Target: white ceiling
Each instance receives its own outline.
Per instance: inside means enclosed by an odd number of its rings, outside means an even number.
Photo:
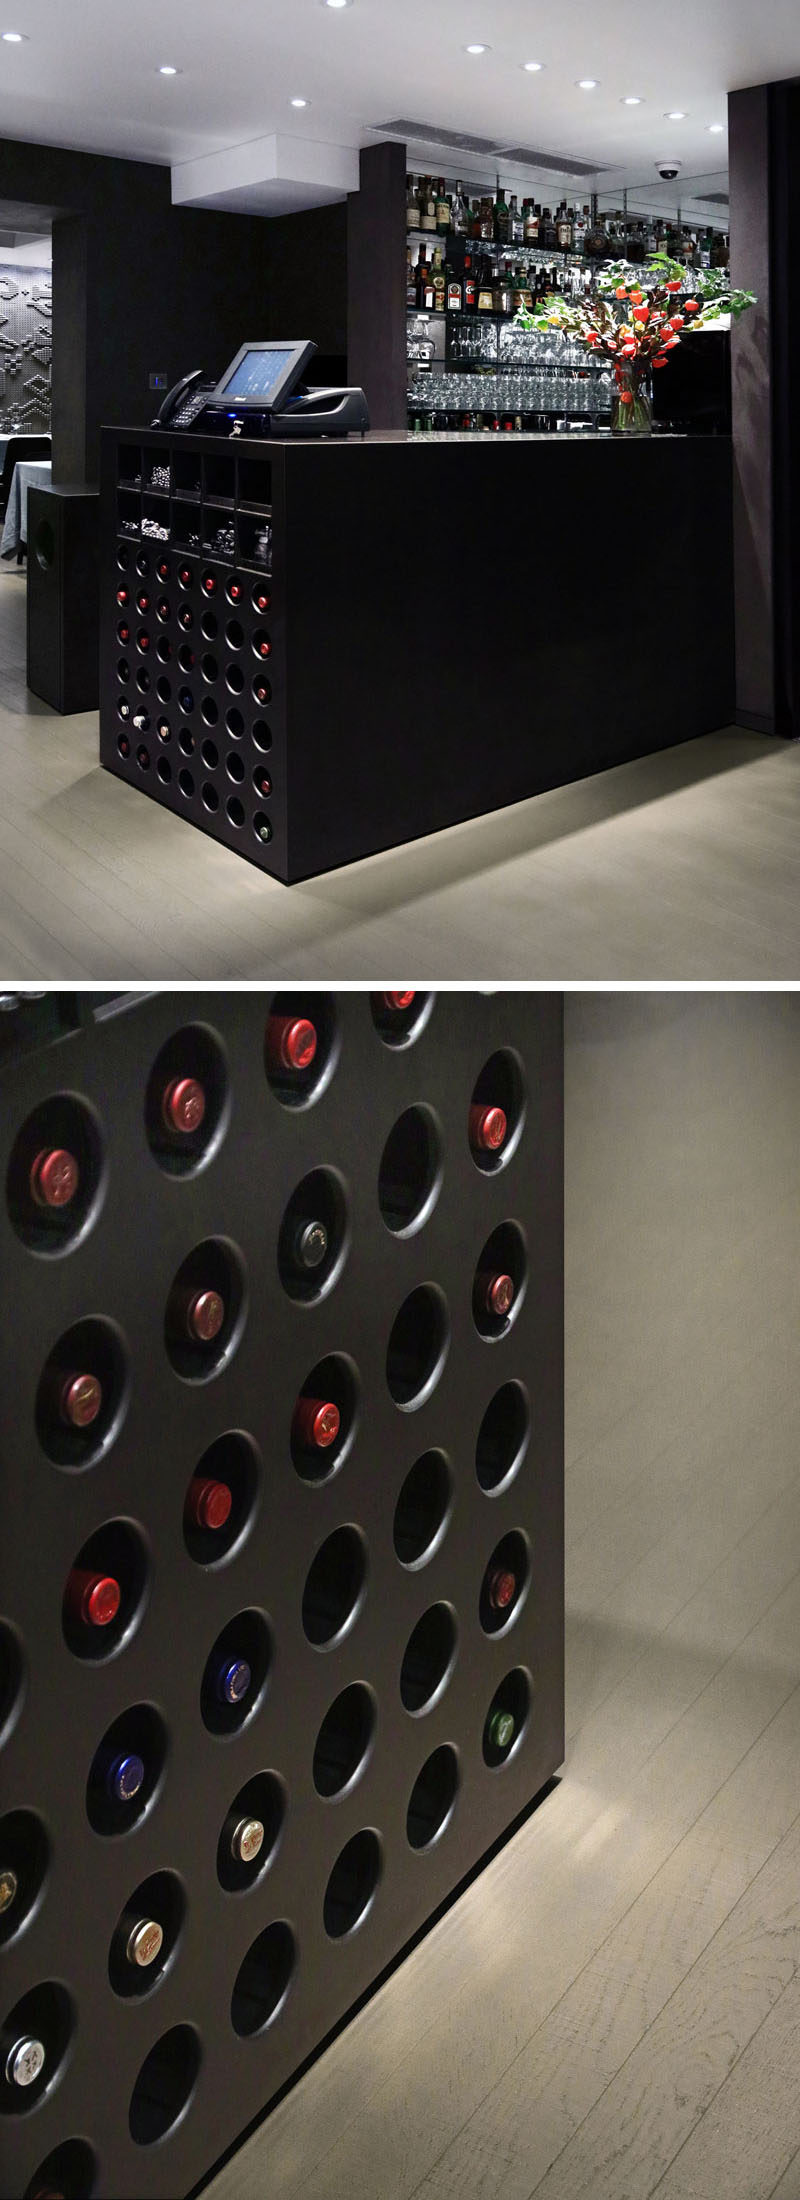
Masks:
[[[800,19],[796,0],[703,0],[576,0],[537,9],[524,0],[364,0],[334,11],[317,0],[237,0],[234,7],[194,0],[190,11],[175,0],[138,0],[134,8],[90,0],[70,9],[62,0],[0,0],[0,28],[24,32],[24,45],[0,44],[0,135],[179,165],[253,143],[295,140],[297,149],[331,147],[333,171],[341,151],[376,141],[382,123],[401,115],[490,139],[582,157],[606,172],[603,182],[644,183],[660,157],[675,153],[692,175],[724,165],[725,139],[707,134],[710,123],[724,122],[728,89],[800,74]],[[466,55],[465,44],[481,40],[492,49],[478,59]],[[575,88],[581,75],[596,76],[600,88],[588,94]],[[182,73],[169,79],[156,74],[161,62],[174,62]],[[672,124],[663,118],[669,108],[686,109],[688,120]],[[545,63],[540,75],[524,73],[527,59]],[[620,103],[634,93],[645,103],[629,110]],[[302,112],[289,105],[297,94],[311,102]]]

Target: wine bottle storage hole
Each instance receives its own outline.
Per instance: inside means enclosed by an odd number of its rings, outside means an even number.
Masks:
[[[447,1357],[450,1339],[449,1315],[444,1294],[438,1285],[428,1283],[418,1287],[403,1303],[395,1318],[390,1335],[386,1360],[386,1379],[391,1396],[402,1411],[417,1410],[430,1396],[440,1377]]]
[[[35,1410],[36,1431],[43,1451],[55,1465],[77,1472],[94,1465],[116,1438],[128,1406],[130,1387],[127,1352],[120,1330],[104,1317],[88,1317],[71,1326],[58,1340],[49,1353],[38,1387]]]
[[[236,1614],[219,1634],[207,1659],[202,1678],[200,1698],[201,1715],[208,1731],[221,1739],[238,1733],[257,1711],[267,1689],[273,1656],[273,1638],[270,1623],[265,1612],[252,1608]]]
[[[334,1007],[330,997],[323,994],[286,992],[272,997],[265,1034],[265,1068],[268,1081],[277,1098],[287,1107],[302,1107],[317,1099],[330,1081],[338,1060],[339,1038]]]
[[[518,1147],[524,1124],[526,1104],[525,1086],[521,1060],[512,1049],[502,1049],[494,1053],[483,1066],[474,1086],[469,1114],[469,1138],[475,1164],[485,1173],[496,1173],[506,1165]]]
[[[48,1980],[39,1984],[20,1998],[5,2018],[0,2045],[0,2115],[15,2116],[28,2113],[38,2107],[57,2079],[69,2053],[75,2028],[75,2010],[70,1996],[60,1983]]]
[[[204,653],[201,662],[201,676],[209,685],[215,683],[219,676],[219,666],[216,657],[209,653]]]
[[[162,1980],[177,1954],[187,1907],[185,1889],[175,1872],[162,1870],[147,1877],[129,1897],[118,1920],[109,1948],[108,1975],[112,1991],[123,1999],[141,1999],[150,1994]]]
[[[164,1331],[165,1348],[175,1372],[186,1382],[205,1382],[218,1375],[231,1358],[241,1338],[248,1312],[244,1262],[240,1252],[227,1238],[206,1239],[191,1250],[176,1273],[166,1304]]]
[[[500,1495],[511,1483],[522,1465],[530,1442],[531,1426],[530,1400],[524,1386],[516,1380],[503,1385],[492,1398],[482,1419],[476,1446],[476,1471],[479,1484],[487,1495]]]
[[[455,1612],[449,1604],[441,1602],[430,1607],[417,1622],[405,1649],[400,1672],[400,1693],[403,1706],[411,1715],[418,1716],[430,1711],[441,1697],[452,1675],[458,1651],[458,1632]]]
[[[145,1121],[148,1144],[160,1167],[168,1174],[178,1176],[194,1174],[207,1163],[218,1148],[227,1128],[229,1109],[229,1080],[226,1056],[220,1037],[208,1026],[197,1024],[175,1031],[160,1050],[148,1079],[145,1101]]]
[[[76,1555],[67,1579],[62,1602],[62,1627],[66,1644],[74,1656],[96,1664],[114,1655],[128,1641],[142,1619],[149,1591],[149,1564],[146,1540],[140,1528],[126,1519],[109,1520],[88,1538]]]
[[[419,1037],[432,1012],[435,995],[411,989],[401,991],[372,994],[370,998],[373,1020],[381,1037],[387,1045],[395,1047],[406,1046]]]
[[[262,753],[266,754],[271,750],[273,741],[272,731],[264,720],[259,719],[254,722],[251,731],[251,735],[254,747]],[[229,725],[229,731],[234,729]]]
[[[519,1617],[526,1601],[530,1585],[531,1557],[528,1537],[520,1530],[512,1530],[505,1534],[495,1547],[483,1576],[480,1589],[479,1610],[480,1625],[487,1635],[505,1634]]]
[[[260,1456],[252,1437],[240,1430],[229,1430],[217,1438],[202,1455],[188,1485],[184,1499],[183,1530],[187,1551],[194,1563],[207,1568],[220,1564],[238,1550],[251,1530],[258,1512],[261,1491],[262,1471]]]
[[[129,2110],[129,2130],[134,2143],[143,2146],[155,2144],[170,2132],[189,2107],[198,2079],[202,2055],[200,2039],[194,2027],[182,2024],[172,2028],[152,2048],[142,2065],[132,2092]]]
[[[295,1189],[284,1213],[278,1239],[277,1264],[282,1286],[290,1298],[307,1303],[319,1300],[331,1290],[341,1274],[349,1250],[350,1236],[346,1188],[340,1173],[325,1166],[310,1172]]]
[[[477,1264],[473,1287],[473,1316],[478,1333],[487,1341],[496,1342],[506,1336],[517,1317],[524,1299],[527,1277],[525,1240],[517,1222],[507,1221],[497,1227],[487,1240]]]
[[[327,1650],[339,1644],[356,1620],[364,1603],[367,1575],[367,1548],[361,1529],[352,1524],[346,1524],[335,1530],[321,1545],[307,1574],[302,1601],[302,1624],[307,1639],[316,1649]]]
[[[272,1924],[259,1934],[246,1955],[237,1975],[231,2001],[231,2020],[234,2031],[241,2037],[250,2037],[263,2032],[274,2022],[285,2004],[296,1968],[297,1954],[294,1935],[288,1921],[282,1920]]]
[[[241,712],[235,705],[227,710],[225,721],[227,731],[232,739],[241,739],[245,729],[245,722]]]
[[[209,739],[203,742],[201,748],[202,761],[207,771],[214,772],[219,766],[219,752],[215,743]]]
[[[201,706],[201,713],[204,723],[209,727],[218,725],[219,720],[219,707],[215,699],[211,696],[204,696]]]
[[[50,1859],[50,1842],[41,1819],[31,1810],[17,1809],[6,1813],[0,1820],[0,1947],[6,1946],[34,1914],[44,1894]]]
[[[6,1191],[8,1214],[15,1232],[30,1251],[50,1257],[66,1252],[79,1242],[98,1215],[105,1190],[105,1168],[100,1127],[92,1107],[72,1093],[55,1093],[31,1111],[15,1138],[8,1163]]]
[[[140,1822],[151,1807],[161,1787],[168,1750],[167,1731],[161,1714],[152,1704],[140,1703],[130,1707],[116,1718],[106,1731],[91,1762],[86,1791],[86,1810],[90,1825],[97,1834],[110,1837],[123,1835]]]
[[[382,1872],[382,1850],[379,1836],[374,1829],[367,1828],[354,1835],[341,1852],[329,1877],[323,1904],[323,1924],[328,1936],[336,1939],[345,1937],[364,1922],[374,1900]]]
[[[226,756],[225,763],[226,772],[229,779],[236,784],[240,784],[244,781],[246,769],[242,756],[236,751],[232,751]]]
[[[204,639],[208,641],[214,641],[217,637],[219,629],[219,624],[216,614],[209,610],[204,610],[201,619],[201,632]]]
[[[246,1894],[263,1878],[278,1854],[286,1816],[287,1800],[285,1785],[276,1772],[266,1771],[257,1774],[240,1788],[229,1809],[220,1836],[217,1852],[217,1876],[224,1891],[234,1894]]]
[[[420,1229],[429,1218],[441,1190],[442,1176],[442,1137],[438,1121],[431,1107],[417,1104],[405,1110],[394,1125],[384,1147],[379,1169],[378,1194],[380,1210],[387,1227],[394,1235],[408,1236]]]
[[[25,1677],[25,1666],[21,1644],[16,1633],[4,1620],[0,1625],[0,1743],[5,1742],[15,1723],[23,1700]]]
[[[402,1486],[395,1511],[393,1535],[395,1552],[401,1564],[411,1570],[421,1567],[431,1559],[442,1543],[451,1517],[454,1499],[454,1478],[451,1464],[443,1450],[433,1449],[423,1454],[412,1466]]]
[[[316,1792],[325,1799],[339,1798],[349,1793],[366,1768],[373,1749],[377,1717],[376,1700],[372,1689],[363,1683],[353,1683],[338,1696],[327,1712],[318,1733],[313,1756],[313,1779]]]
[[[414,1785],[407,1810],[406,1831],[409,1844],[415,1850],[428,1849],[443,1834],[453,1815],[459,1786],[459,1769],[457,1753],[452,1745],[446,1743],[435,1750],[423,1766]]]
[[[170,762],[165,756],[159,758],[157,765],[157,775],[162,784],[167,785],[170,783],[172,776],[172,768]]]
[[[524,1667],[515,1669],[506,1676],[493,1696],[484,1726],[483,1741],[484,1761],[490,1769],[500,1769],[520,1747],[529,1721],[532,1696],[531,1676]]]
[[[54,2200],[90,2200],[96,2190],[98,2171],[97,2159],[88,2143],[77,2137],[58,2144],[39,2165],[25,2191],[24,2200]]]
[[[239,797],[230,797],[226,803],[226,814],[230,823],[237,829],[241,829],[245,823],[245,809]]]
[[[352,1446],[357,1429],[360,1400],[360,1383],[355,1363],[345,1354],[330,1354],[315,1365],[305,1380],[293,1413],[290,1436],[290,1451],[295,1470],[302,1480],[316,1484],[330,1479],[342,1465]]]

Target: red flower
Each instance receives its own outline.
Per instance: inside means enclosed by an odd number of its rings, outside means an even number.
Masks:
[[[633,317],[638,323],[645,324],[649,319],[649,308],[645,305],[635,306]]]
[[[627,292],[624,286],[617,289],[615,294],[616,294],[617,299],[622,300],[626,298]]]
[[[680,338],[676,335],[672,335],[664,344],[663,348],[665,352],[677,347],[680,342]]]
[[[685,325],[684,316],[679,314],[672,317],[668,324],[669,328],[675,332]]]
[[[655,357],[653,361],[654,368],[660,368],[665,366],[669,363],[666,355],[662,353]]]
[[[631,391],[626,389],[622,389],[619,394],[620,402],[627,405],[633,403],[633,395]]]
[[[637,348],[633,341],[622,346],[622,357],[635,357]]]
[[[631,290],[630,295],[632,301],[637,304],[641,303],[644,295],[641,289],[636,288]]]
[[[683,284],[678,280],[669,280],[665,286],[666,290],[671,293],[680,293]]]
[[[693,315],[697,313],[701,310],[699,302],[693,299],[685,301],[684,310],[686,315]]]

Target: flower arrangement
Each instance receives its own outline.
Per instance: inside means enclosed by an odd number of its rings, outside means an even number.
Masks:
[[[553,330],[585,344],[593,355],[608,360],[613,368],[617,391],[611,426],[616,433],[649,433],[652,417],[646,388],[652,371],[664,369],[671,353],[685,337],[728,313],[736,319],[757,302],[753,292],[732,289],[725,270],[702,270],[696,278],[665,253],[651,254],[645,270],[620,261],[605,266],[591,295],[571,300],[555,293],[533,310],[521,308],[516,317],[517,326],[549,333]],[[691,283],[692,295],[684,295]]]

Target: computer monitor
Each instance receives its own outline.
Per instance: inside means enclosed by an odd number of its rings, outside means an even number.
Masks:
[[[212,402],[233,407],[238,411],[250,409],[264,413],[280,410],[302,378],[318,347],[310,340],[283,340],[270,342],[251,342],[243,345],[217,385]]]

